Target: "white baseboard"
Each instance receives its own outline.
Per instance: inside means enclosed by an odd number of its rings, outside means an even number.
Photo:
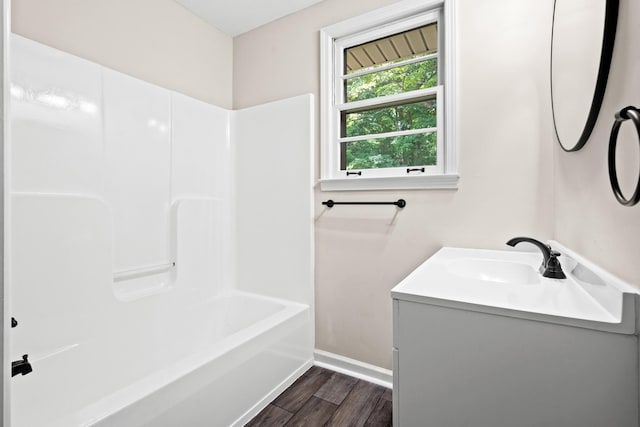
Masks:
[[[392,371],[370,364],[328,352],[316,349],[314,352],[314,365],[341,373],[392,389],[393,380]]]
[[[232,427],[239,427],[243,426],[251,420],[266,407],[285,390],[290,386],[305,372],[314,364],[314,360],[308,360],[286,379],[244,414],[232,424]]]

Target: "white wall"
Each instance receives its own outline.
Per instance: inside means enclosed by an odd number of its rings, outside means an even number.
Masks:
[[[232,104],[232,39],[203,21],[172,0],[85,0],[13,0],[12,5],[12,31],[31,39],[98,63],[113,69],[155,84],[225,108],[230,108]]]
[[[617,34],[608,84],[601,111],[592,135],[583,149],[575,153],[565,153],[558,146],[554,145],[556,191],[555,198],[556,213],[555,232],[556,239],[635,286],[640,288],[640,205],[631,208],[620,205],[615,199],[609,182],[607,164],[608,143],[615,112],[629,105],[640,106],[640,51],[637,47],[640,31],[637,20],[640,16],[640,1],[621,1]],[[638,179],[640,152],[638,137],[631,122],[626,122],[621,129],[618,144],[619,150],[618,157],[621,184],[625,193],[629,198]]]
[[[391,306],[390,289],[414,268],[443,245],[475,247],[504,248],[506,240],[516,235],[529,235],[544,239],[552,238],[553,220],[552,148],[549,141],[552,131],[548,84],[551,2],[492,0],[483,1],[459,0],[457,6],[459,14],[458,31],[460,186],[457,191],[316,192],[316,347],[387,368],[391,367]],[[240,108],[300,93],[319,91],[319,28],[388,4],[394,1],[327,0],[312,7],[234,38],[234,106]],[[321,206],[321,200],[395,200],[403,197],[409,205],[395,216],[395,207],[335,207],[329,211]]]

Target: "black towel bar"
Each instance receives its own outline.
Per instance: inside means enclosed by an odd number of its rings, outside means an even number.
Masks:
[[[336,202],[330,199],[321,203],[330,208],[336,205],[394,205],[400,208],[404,208],[407,204],[404,199],[398,199],[397,201],[389,202]]]

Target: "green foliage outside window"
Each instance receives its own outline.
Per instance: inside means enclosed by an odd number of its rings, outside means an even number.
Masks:
[[[407,135],[387,138],[379,138],[347,143],[343,151],[345,169],[362,169],[427,165],[434,165],[436,161],[436,133]],[[424,128],[436,127],[436,99],[429,99],[392,106],[378,107],[364,111],[343,114],[344,126],[342,136],[353,136],[382,133]],[[346,85],[346,98],[347,102],[373,98],[437,86],[437,61],[432,59],[426,61],[402,66],[349,79]]]
[[[424,134],[407,135],[391,138],[382,138],[346,143],[347,170],[396,167],[407,166],[436,165],[436,133]]]

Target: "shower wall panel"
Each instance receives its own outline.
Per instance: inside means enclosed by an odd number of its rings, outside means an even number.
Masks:
[[[171,160],[171,99],[169,91],[111,70],[104,69],[104,102],[105,136],[108,179],[106,199],[112,208],[114,225],[114,270],[118,272],[169,264],[169,224]]]
[[[233,112],[232,140],[234,144],[236,218],[237,264],[236,268],[237,284],[240,289],[295,301],[313,306],[313,287],[307,284],[313,283],[313,200],[312,196],[313,180],[313,95],[303,95]]]
[[[70,219],[84,211],[77,205],[85,203],[102,207],[102,224],[93,223],[109,236],[106,262],[112,266],[107,280],[116,299],[130,301],[179,287],[196,291],[200,298],[215,295],[230,287],[232,264],[231,235],[229,111],[181,95],[13,34],[11,73],[11,193],[15,201],[15,215],[24,215],[25,201],[39,197],[59,210],[66,206]],[[28,215],[31,220],[50,223],[46,209]],[[56,247],[50,232],[39,236],[41,247]],[[52,288],[58,287],[58,271],[50,270],[49,275]],[[71,252],[66,255],[65,265],[75,265]],[[21,253],[17,257],[18,265],[27,260]],[[105,278],[96,276],[93,280],[102,282]],[[73,226],[73,221],[63,226],[57,229]]]
[[[9,165],[12,192],[64,193],[102,196],[104,192],[104,156],[102,109],[102,71],[99,65],[55,50],[20,37],[13,37],[11,48],[10,90],[11,100],[11,136],[17,143],[11,144],[11,155]]]
[[[229,135],[229,111],[194,99],[177,93],[172,93],[172,165],[173,169],[172,184],[172,195],[173,199],[194,198],[223,198],[228,197],[230,180]]]
[[[181,286],[197,288],[202,297],[214,295],[231,288],[232,243],[231,228],[231,190],[229,129],[229,111],[207,104],[177,93],[172,94],[172,216],[177,222],[173,230],[177,230],[176,241],[172,246],[177,252],[173,258],[178,266],[175,271]],[[203,288],[202,283],[210,284]]]

